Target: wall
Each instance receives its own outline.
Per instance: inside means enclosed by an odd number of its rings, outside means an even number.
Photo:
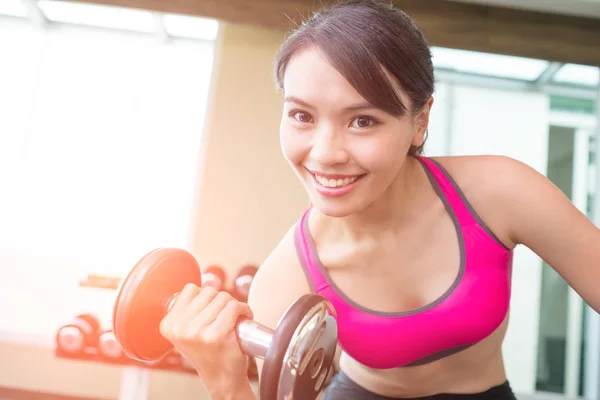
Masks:
[[[424,150],[424,155],[432,157],[448,155],[450,150],[451,141],[450,136],[452,128],[453,114],[455,103],[453,100],[454,96],[454,85],[442,82],[437,82],[433,96],[434,102],[430,114],[430,118],[426,143]]]
[[[245,263],[261,263],[310,202],[300,182],[282,156],[279,140],[279,122],[281,117],[282,99],[275,89],[273,74],[273,62],[277,46],[284,36],[277,32],[246,28],[228,25],[222,38],[221,49],[215,69],[216,73],[206,122],[204,152],[201,160],[197,200],[198,208],[194,217],[191,249],[202,264],[219,263],[232,275]]]

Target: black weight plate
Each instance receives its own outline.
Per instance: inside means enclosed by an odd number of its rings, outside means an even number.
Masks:
[[[277,397],[280,375],[285,355],[295,332],[306,315],[312,308],[323,301],[323,297],[313,294],[309,294],[301,297],[292,304],[281,319],[273,335],[273,337],[265,358],[261,374],[260,385],[260,399],[278,400]]]
[[[318,336],[312,336],[311,338],[317,341],[309,359],[305,369],[294,374],[288,374],[284,382],[280,381],[280,385],[285,384],[288,390],[291,388],[291,392],[286,389],[286,395],[293,399],[304,399],[311,400],[316,399],[323,388],[328,375],[330,372],[334,361],[337,344],[337,323],[331,314],[321,323],[320,328],[326,329]],[[283,371],[287,370],[284,366]],[[278,391],[281,392],[281,387]]]
[[[162,337],[159,330],[160,324],[165,315],[166,307],[169,300],[175,293],[180,292],[187,283],[193,283],[200,286],[201,282],[200,269],[196,260],[190,253],[182,249],[170,248],[155,249],[140,259],[119,286],[117,297],[113,310],[113,332],[123,351],[130,358],[141,361],[155,361],[163,357],[172,347],[171,343]]]

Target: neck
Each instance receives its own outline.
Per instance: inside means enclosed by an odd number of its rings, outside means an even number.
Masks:
[[[382,240],[383,236],[394,234],[404,227],[411,221],[418,217],[421,211],[417,205],[421,202],[424,192],[422,182],[424,174],[423,169],[417,159],[413,157],[407,157],[406,162],[386,192],[374,202],[361,211],[338,220],[339,227],[345,234],[356,240]]]
[[[329,231],[333,230],[335,235],[340,235],[348,237],[356,241],[380,241],[391,235],[394,235],[421,215],[419,204],[423,204],[425,191],[422,183],[425,176],[423,168],[415,157],[408,157],[404,165],[390,186],[382,196],[361,211],[342,218],[332,218],[327,229]]]

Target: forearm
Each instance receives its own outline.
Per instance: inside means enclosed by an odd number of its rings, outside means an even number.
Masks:
[[[249,379],[245,379],[243,382],[239,382],[239,384],[217,387],[207,387],[208,392],[209,394],[210,400],[256,400],[257,398],[255,395],[251,385]]]

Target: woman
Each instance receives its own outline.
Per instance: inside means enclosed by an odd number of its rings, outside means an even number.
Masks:
[[[317,292],[332,301],[338,314],[339,342],[342,353],[338,372],[325,391],[325,399],[444,398],[487,399],[515,399],[504,370],[501,348],[508,321],[512,251],[519,244],[526,245],[544,259],[596,310],[600,310],[600,292],[594,289],[600,279],[600,231],[545,177],[514,159],[497,156],[475,156],[428,158],[421,156],[433,103],[434,77],[431,54],[424,37],[406,14],[386,4],[369,1],[349,1],[315,14],[283,43],[276,62],[276,79],[285,97],[280,129],[281,149],[311,198],[312,205],[269,256],[254,279],[248,307],[221,292],[187,287],[161,326],[162,333],[193,363],[212,399],[254,399],[246,374],[246,364],[233,333],[234,323],[242,314],[274,329],[286,307],[303,294]]]

